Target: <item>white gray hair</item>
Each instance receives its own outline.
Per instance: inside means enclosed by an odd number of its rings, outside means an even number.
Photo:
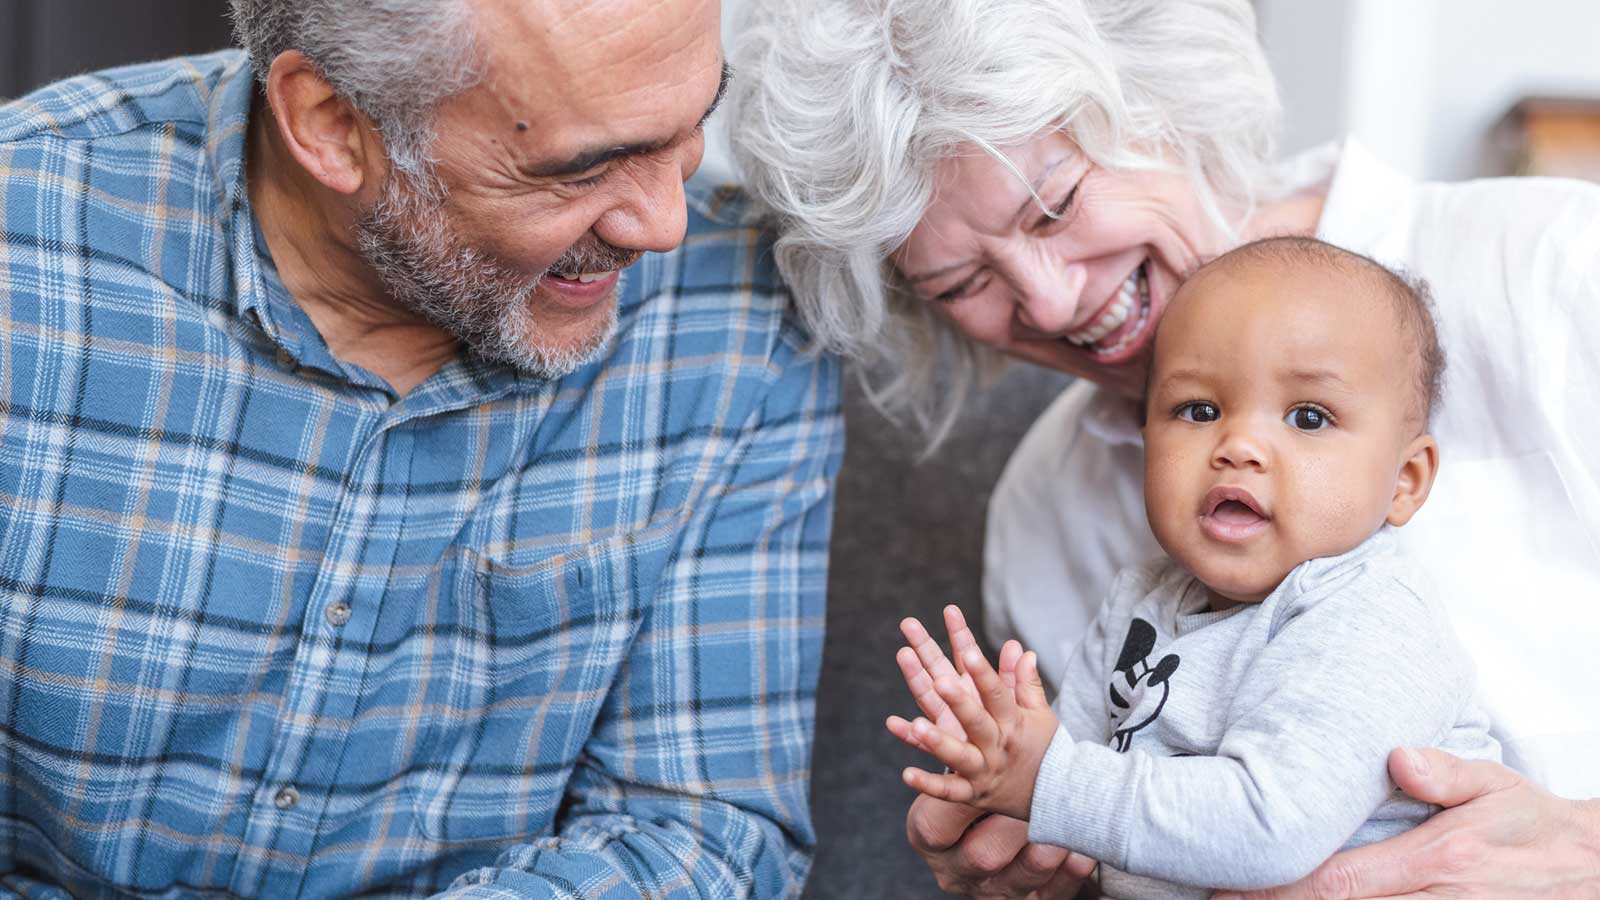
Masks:
[[[416,180],[431,178],[434,112],[440,101],[477,85],[481,74],[474,14],[468,0],[229,0],[236,39],[249,53],[256,76],[264,85],[273,60],[288,49],[302,52],[337,92],[374,121],[382,134],[391,164]]]
[[[735,80],[729,100],[734,153],[747,187],[778,228],[777,262],[818,344],[869,361],[868,393],[883,412],[923,429],[934,446],[947,433],[979,372],[998,357],[963,337],[911,294],[887,259],[904,242],[933,199],[936,168],[941,161],[974,144],[1022,176],[996,149],[1062,129],[1094,163],[1108,168],[1150,167],[1172,158],[1193,176],[1212,218],[1225,225],[1221,203],[1251,205],[1270,168],[1280,113],[1275,84],[1256,36],[1249,0],[753,0],[732,60],[748,76]]]

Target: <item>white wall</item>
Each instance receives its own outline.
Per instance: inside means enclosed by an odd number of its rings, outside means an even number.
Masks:
[[[1438,16],[1435,58],[1425,173],[1442,178],[1459,178],[1477,174],[1479,148],[1474,141],[1520,97],[1531,93],[1600,95],[1600,0],[1448,0],[1449,15]]]
[[[1348,133],[1355,135],[1391,164],[1418,177],[1455,179],[1485,174],[1483,135],[1516,100],[1529,93],[1600,95],[1600,0],[1257,0],[1263,42],[1280,81],[1286,108],[1285,150],[1293,150]]]

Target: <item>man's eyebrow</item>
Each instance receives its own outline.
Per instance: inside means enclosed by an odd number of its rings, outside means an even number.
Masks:
[[[525,166],[521,169],[528,175],[539,178],[559,178],[579,175],[619,158],[647,154],[661,149],[661,142],[647,142],[585,150],[572,157],[554,162]]]
[[[731,81],[734,77],[733,68],[725,61],[722,65],[719,87],[713,100],[699,121],[698,125],[703,127],[723,102]]]
[[[539,178],[556,178],[580,175],[617,159],[657,152],[671,141],[642,142],[589,149],[563,160],[525,166],[521,169],[528,175]],[[708,108],[698,121],[696,127],[702,127],[719,106],[724,98],[733,75],[731,67],[724,61],[717,94]]]

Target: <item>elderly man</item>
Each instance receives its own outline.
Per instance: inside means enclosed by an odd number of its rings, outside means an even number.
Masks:
[[[837,364],[809,353],[758,233],[730,197],[685,185],[702,155],[701,127],[725,86],[715,0],[232,0],[244,53],[226,52],[80,77],[0,108],[0,662],[0,894],[200,896],[719,897],[796,895],[813,845],[806,790],[832,486],[841,448]]]

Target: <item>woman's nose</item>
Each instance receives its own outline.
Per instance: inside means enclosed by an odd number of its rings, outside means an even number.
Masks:
[[[1212,462],[1213,468],[1223,469],[1230,468],[1263,471],[1267,469],[1270,453],[1266,443],[1248,423],[1236,421],[1223,429],[1213,454]]]
[[[1078,311],[1086,274],[1083,266],[1074,264],[1061,267],[1041,267],[1022,273],[1015,280],[1014,287],[1017,321],[1031,331],[1054,335],[1062,334],[1073,326]]]

